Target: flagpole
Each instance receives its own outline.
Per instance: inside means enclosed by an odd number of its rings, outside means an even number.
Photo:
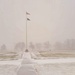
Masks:
[[[28,40],[27,37],[28,39],[27,30],[27,13],[26,15],[26,52],[28,49],[27,50],[28,46]]]
[[[28,32],[27,21],[31,21],[30,20],[27,15],[31,15],[27,12],[26,13],[26,52],[28,52]]]

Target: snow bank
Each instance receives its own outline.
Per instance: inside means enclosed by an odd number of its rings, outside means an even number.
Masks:
[[[57,63],[71,63],[75,62],[75,58],[57,58],[55,59],[39,59],[35,60],[35,58],[33,61],[38,64],[44,64]]]

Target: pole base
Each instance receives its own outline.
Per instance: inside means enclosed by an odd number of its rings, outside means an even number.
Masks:
[[[26,48],[25,52],[29,52],[28,48],[27,50]]]

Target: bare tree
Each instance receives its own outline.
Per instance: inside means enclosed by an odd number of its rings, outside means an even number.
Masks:
[[[29,44],[29,49],[30,47],[31,51],[34,51],[35,47],[33,43],[31,41]]]
[[[40,43],[36,43],[36,50],[41,51],[42,47],[42,44]]]
[[[25,43],[24,42],[20,42],[16,44],[14,49],[18,51],[23,51],[25,48]]]
[[[51,50],[51,43],[50,45],[49,41],[48,41],[44,43],[44,50]]]
[[[62,43],[60,42],[56,42],[54,46],[55,51],[56,50],[60,50],[58,51],[62,50]]]
[[[1,47],[1,52],[6,52],[7,50],[7,48],[5,44],[4,43]]]
[[[71,39],[71,49],[74,50],[75,50],[75,39]]]
[[[65,47],[65,50],[75,50],[75,39],[68,39],[67,40],[66,39],[64,43]]]

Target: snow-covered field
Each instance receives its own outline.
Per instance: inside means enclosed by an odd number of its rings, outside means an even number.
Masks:
[[[36,72],[37,70],[38,75],[75,75],[75,58],[62,58],[58,59],[52,59],[40,60],[36,60],[37,64],[35,67],[36,67]]]
[[[53,63],[55,64],[43,64],[35,65],[35,69],[36,67],[35,71],[36,71],[38,75],[75,75],[75,63],[59,63],[61,64],[57,63]],[[17,75],[17,70],[20,68],[18,66],[14,65],[0,65],[0,75]]]
[[[75,63],[63,63],[57,64],[59,63],[56,63],[52,64],[48,64],[38,65],[36,66],[38,75],[75,75]]]
[[[17,69],[18,71],[18,66],[14,65],[0,65],[0,75],[16,75]]]
[[[17,71],[18,72],[21,72],[19,70],[21,67],[22,65],[22,68],[24,64],[24,67],[24,68],[21,69],[25,69],[25,71],[29,68],[30,64],[33,64],[34,65],[34,69],[36,70],[33,70],[37,72],[37,75],[75,75],[75,58],[61,58],[47,59],[42,58],[44,59],[31,59],[29,54],[26,55],[26,53],[22,60],[18,60],[14,61],[16,60],[10,61],[12,60],[8,61],[0,61],[0,75],[18,75]],[[25,75],[29,75],[32,73],[29,73]],[[25,68],[25,66],[26,64],[27,66]]]

